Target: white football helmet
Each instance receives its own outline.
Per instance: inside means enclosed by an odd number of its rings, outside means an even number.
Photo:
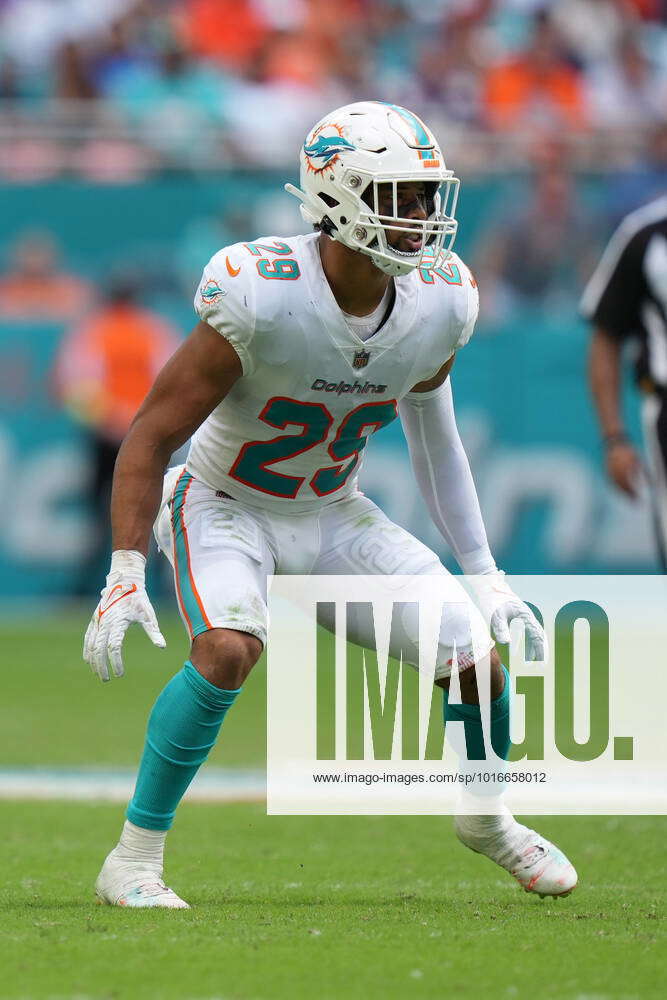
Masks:
[[[301,212],[305,220],[352,249],[369,255],[378,268],[393,276],[404,275],[416,268],[447,256],[454,242],[458,225],[454,217],[458,195],[459,181],[445,165],[441,150],[433,134],[415,114],[397,105],[369,101],[347,105],[332,112],[314,126],[302,147],[300,158],[300,189],[288,183],[284,189],[301,200]],[[399,216],[397,186],[405,181],[425,183],[427,216],[424,221]],[[421,234],[421,246],[413,251],[400,250],[390,245],[387,236],[392,231],[410,235]],[[393,188],[393,212],[389,215],[379,215],[379,185],[391,184]]]

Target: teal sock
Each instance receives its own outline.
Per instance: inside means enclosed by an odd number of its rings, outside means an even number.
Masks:
[[[145,745],[133,797],[127,809],[127,819],[138,827],[155,830],[168,830],[172,825],[176,808],[200,766],[206,759],[217,738],[224,717],[240,691],[219,689],[204,678],[195,668],[190,661],[186,661],[183,669],[171,679],[158,697],[149,718]]]
[[[486,756],[481,719],[481,711],[479,705],[457,704],[449,704],[448,696],[449,692],[445,690],[443,707],[445,724],[449,721],[464,721],[467,755],[469,760],[486,760]],[[493,750],[503,760],[507,759],[510,746],[510,680],[508,670],[503,666],[505,681],[503,690],[499,696],[490,703],[490,733]]]

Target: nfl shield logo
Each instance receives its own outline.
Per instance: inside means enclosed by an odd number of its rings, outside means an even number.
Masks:
[[[370,356],[370,352],[363,350],[354,353],[353,364],[353,368],[358,369],[362,368],[366,366],[369,360]]]

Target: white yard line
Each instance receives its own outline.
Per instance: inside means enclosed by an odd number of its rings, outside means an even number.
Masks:
[[[0,799],[21,799],[34,800],[43,799],[94,800],[112,802],[127,802],[133,791],[136,772],[130,769],[124,770],[32,768],[0,769]],[[258,770],[207,768],[196,778],[187,794],[190,800],[224,802],[264,801],[266,794],[266,772]]]

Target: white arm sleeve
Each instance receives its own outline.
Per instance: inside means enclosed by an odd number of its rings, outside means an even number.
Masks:
[[[449,377],[441,387],[425,393],[408,393],[399,403],[399,413],[408,444],[412,465],[420,490],[435,524],[453,551],[464,573],[472,575],[497,571],[489,548],[476,490],[468,460],[459,435],[454,413],[451,384]]]

